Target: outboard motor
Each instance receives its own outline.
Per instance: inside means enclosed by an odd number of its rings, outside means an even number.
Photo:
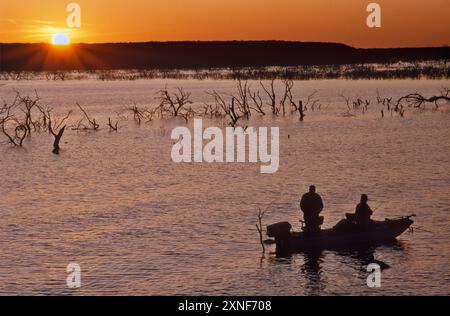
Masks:
[[[289,222],[280,222],[267,226],[267,236],[275,238],[277,255],[284,255],[289,254],[290,250],[291,231],[292,227]]]
[[[267,234],[269,237],[273,237],[277,239],[277,238],[282,237],[289,235],[292,228],[291,224],[288,222],[280,222],[267,226]]]

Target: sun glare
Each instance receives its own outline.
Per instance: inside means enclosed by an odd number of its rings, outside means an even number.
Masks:
[[[68,35],[63,33],[58,33],[52,36],[52,44],[58,46],[66,46],[70,44],[70,39]]]

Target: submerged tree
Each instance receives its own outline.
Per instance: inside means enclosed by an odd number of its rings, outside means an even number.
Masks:
[[[269,98],[270,99],[270,103],[269,104],[272,110],[272,114],[277,115],[278,115],[279,111],[279,110],[276,103],[276,95],[274,85],[274,80],[272,80],[270,86],[268,87],[264,86],[264,85],[261,81],[260,84],[261,86]]]
[[[183,114],[184,111],[188,111],[190,110],[184,106],[194,103],[190,99],[191,93],[185,92],[183,88],[177,88],[177,92],[171,94],[166,86],[166,88],[158,92],[159,96],[157,98],[160,102],[160,107],[171,114],[172,116],[176,117]]]
[[[66,123],[73,111],[69,111],[64,117],[60,118],[52,114],[53,108],[49,107],[39,107],[39,111],[40,110],[46,123],[47,128],[49,133],[54,137],[53,148],[52,152],[57,155],[59,154],[60,150],[60,142],[65,131],[66,127]]]
[[[237,88],[238,92],[237,96],[233,98],[241,115],[248,120],[250,118],[251,114],[251,110],[249,104],[249,93],[250,95],[249,86],[247,82],[244,82],[244,83],[240,80],[238,80]]]
[[[59,154],[60,150],[60,145],[59,147],[60,142],[65,130],[66,126],[66,125],[59,129],[59,131],[55,132],[52,127],[52,123],[50,121],[49,127],[49,131],[54,137],[53,150],[52,152],[57,155]]]
[[[209,93],[207,93],[215,98],[216,106],[220,107],[225,114],[225,116],[229,118],[230,120],[228,124],[233,127],[236,127],[238,122],[242,117],[238,112],[236,108],[236,98],[233,96],[231,96],[231,102],[227,102],[224,97],[215,91]]]
[[[425,97],[419,93],[415,93],[409,94],[405,96],[400,97],[397,101],[397,106],[401,104],[402,100],[406,102],[410,105],[416,108],[422,108],[425,103],[433,103],[435,104],[435,108],[438,109],[439,107],[439,101],[443,101],[450,102],[450,89],[448,88],[447,88],[442,91],[441,90],[441,94],[437,96]]]
[[[8,142],[14,146],[21,147],[23,146],[23,142],[29,132],[24,121],[17,118],[14,113],[18,108],[20,104],[20,96],[17,92],[16,96],[11,104],[5,102],[0,109],[0,127],[2,132],[8,140]]]
[[[76,104],[80,110],[81,110],[84,115],[84,117],[79,121],[77,125],[74,129],[77,130],[89,130],[96,131],[98,130],[100,126],[97,122],[95,118],[91,119],[86,110],[78,103],[76,103]],[[88,124],[86,125],[85,126],[84,122],[86,119]]]
[[[265,211],[263,211],[259,208],[257,213],[258,223],[256,224],[256,228],[258,232],[259,236],[259,238],[262,249],[263,255],[265,252],[265,247],[263,237],[263,226],[262,221],[265,214]]]

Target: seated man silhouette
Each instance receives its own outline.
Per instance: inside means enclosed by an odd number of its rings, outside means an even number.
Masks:
[[[373,212],[370,207],[367,203],[368,199],[368,197],[366,194],[362,194],[361,197],[360,203],[356,206],[356,209],[354,218],[355,222],[359,225],[366,225],[370,223]]]
[[[316,231],[320,231],[320,227],[323,222],[323,217],[320,217],[319,215],[323,209],[323,204],[322,199],[320,195],[316,193],[316,187],[313,185],[311,185],[308,192],[303,195],[300,203],[300,207],[304,214],[305,231],[312,232]]]

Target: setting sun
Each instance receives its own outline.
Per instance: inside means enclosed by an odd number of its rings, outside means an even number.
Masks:
[[[58,33],[52,36],[52,43],[53,45],[62,46],[66,46],[70,44],[70,39],[68,35],[64,33]]]

